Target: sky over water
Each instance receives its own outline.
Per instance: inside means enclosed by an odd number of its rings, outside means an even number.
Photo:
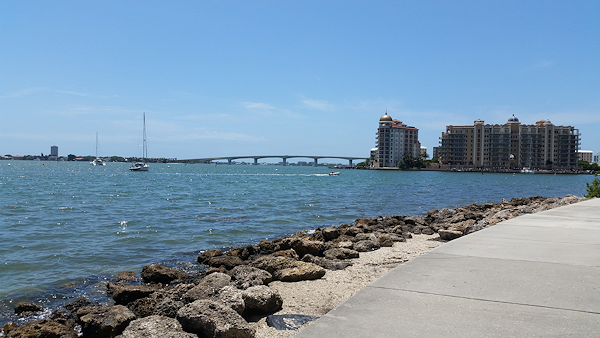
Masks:
[[[1,1],[0,6],[0,122],[4,129],[0,136],[0,155],[49,154],[51,144],[59,146],[59,154],[95,155],[95,135],[99,133],[98,155],[140,156],[142,112],[146,112],[150,157],[194,158],[220,156],[286,154],[365,156],[374,145],[378,119],[387,111],[394,118],[420,129],[420,142],[429,149],[437,145],[446,125],[471,125],[476,118],[501,125],[514,113],[522,123],[532,124],[541,119],[550,119],[555,125],[574,125],[582,132],[582,150],[600,151],[600,95],[600,1],[201,1],[83,1]]]

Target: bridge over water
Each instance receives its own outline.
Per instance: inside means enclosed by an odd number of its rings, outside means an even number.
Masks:
[[[294,158],[306,158],[313,159],[313,166],[318,166],[318,159],[339,159],[348,160],[351,167],[353,164],[353,160],[358,160],[362,161],[367,159],[369,157],[359,157],[337,156],[326,156],[304,155],[252,155],[248,156],[237,156],[217,157],[205,158],[191,159],[181,160],[187,162],[208,162],[228,160],[228,164],[232,164],[233,160],[246,159],[253,159],[254,163],[252,164],[257,165],[259,159],[272,158],[281,158],[284,166],[287,165],[287,159]]]

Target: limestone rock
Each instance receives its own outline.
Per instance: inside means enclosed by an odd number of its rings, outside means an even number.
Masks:
[[[241,294],[245,304],[244,314],[255,314],[274,313],[282,308],[283,300],[279,293],[273,289],[263,285],[259,286],[253,286],[242,292]]]
[[[16,338],[39,337],[45,337],[76,338],[77,336],[72,326],[63,325],[55,321],[43,319],[45,320],[38,320],[30,321],[20,326],[10,322],[4,325],[4,338]]]
[[[175,318],[178,310],[185,305],[184,302],[170,297],[167,297],[157,302],[155,306],[153,311],[153,315],[157,315],[166,317]]]
[[[311,280],[318,279],[324,276],[326,272],[323,268],[315,264],[306,262],[295,262],[294,266],[275,271],[273,275],[275,279],[279,280],[283,282],[294,282],[304,280]]]
[[[250,266],[243,265],[241,266],[237,266],[231,270],[231,277],[234,282],[236,287],[242,289],[246,289],[252,286],[263,285],[268,285],[273,279],[272,275],[267,271]]]
[[[323,247],[323,242],[319,241],[304,239],[293,237],[283,238],[278,244],[278,248],[279,247],[277,251],[282,250],[293,249],[297,253],[299,257],[303,257],[307,253],[314,255],[320,255]]]
[[[323,257],[318,257],[308,254],[303,257],[302,261],[313,263],[325,269],[330,270],[341,270],[343,269],[354,264],[349,260],[330,259]]]
[[[226,286],[230,285],[231,281],[231,277],[226,274],[217,272],[209,275],[202,279],[200,283],[185,293],[182,298],[185,303],[190,303],[197,300],[204,299],[212,297],[217,297],[221,289]]]
[[[259,242],[258,246],[260,250],[260,253],[264,255],[272,254],[275,250],[275,244],[268,240],[263,240]]]
[[[159,264],[154,264],[150,265],[143,266],[141,273],[141,277],[147,282],[156,283],[161,283],[168,284],[177,279],[184,278],[188,276],[186,273],[176,270],[164,266]]]
[[[449,230],[444,230],[442,229],[438,231],[440,238],[440,239],[445,240],[452,240],[460,237],[464,235],[463,234],[461,231]]]
[[[353,249],[356,251],[360,252],[364,252],[373,251],[379,249],[380,247],[375,241],[371,240],[360,240],[362,241],[355,242],[353,245]]]
[[[245,320],[235,311],[229,307],[211,300],[198,300],[181,308],[177,314],[177,318],[185,331],[197,334],[202,337],[227,338],[253,338],[255,332]]]
[[[112,283],[107,283],[107,290],[114,300],[115,300],[116,304],[125,305],[138,299],[147,297],[159,289],[157,286],[143,285],[124,285]]]
[[[141,298],[129,303],[126,305],[138,318],[145,317],[149,316],[153,314],[157,303],[157,299],[153,297],[144,297],[146,298]]]
[[[372,233],[360,233],[355,236],[355,240],[358,241],[363,241],[367,240],[374,241],[378,238]]]
[[[287,250],[283,250],[277,251],[273,253],[273,256],[279,256],[291,258],[295,260],[299,260],[299,256],[298,255],[295,251],[294,249],[289,249]]]
[[[358,258],[359,256],[359,252],[357,251],[345,248],[334,248],[328,250],[324,252],[324,257],[330,259],[347,259]]]
[[[15,313],[18,314],[30,313],[31,314],[43,311],[43,306],[37,304],[26,302],[20,302],[15,308]]]
[[[258,258],[249,264],[251,266],[266,271],[272,274],[276,271],[285,268],[293,266],[296,260],[286,257],[269,255],[265,255]]]
[[[167,317],[153,315],[148,317],[143,318],[132,321],[118,338],[197,338],[198,336],[192,333],[188,333],[184,331],[181,325],[176,319]]]
[[[243,296],[242,291],[232,286],[227,286],[223,288],[219,292],[218,298],[224,305],[228,306],[241,315],[244,311],[246,306]]]
[[[334,226],[330,227],[329,227],[322,229],[322,233],[325,240],[326,241],[330,241],[336,239],[340,234],[339,230]]]
[[[381,247],[392,247],[394,243],[394,242],[390,236],[391,235],[385,234],[382,235],[377,238],[377,239],[376,243]]]
[[[232,269],[236,266],[245,264],[243,260],[237,256],[223,255],[219,255],[221,256],[216,256],[209,259],[204,262],[206,264],[212,267],[223,267],[228,270]]]
[[[78,322],[81,326],[84,337],[114,337],[122,332],[128,326],[130,322],[136,318],[134,313],[126,307],[122,305],[115,305],[113,306],[92,306],[80,308],[77,312]]]
[[[133,282],[137,280],[137,276],[136,276],[135,272],[127,270],[125,271],[120,272],[116,278],[115,283],[126,283]]]
[[[206,260],[207,261],[212,258],[215,257],[224,255],[222,251],[218,250],[207,250],[199,255],[197,258],[197,262],[201,264],[206,264]]]

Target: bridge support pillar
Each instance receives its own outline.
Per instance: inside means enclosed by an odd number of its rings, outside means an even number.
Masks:
[[[349,159],[349,166],[352,167],[353,166],[353,162],[352,159]]]
[[[287,158],[285,158],[281,159],[283,160],[283,166],[286,166],[287,164]]]
[[[314,161],[313,166],[316,167],[318,166],[318,159],[316,158],[314,158]]]
[[[232,159],[228,159],[228,164],[231,165],[232,163]]]
[[[258,165],[258,158],[254,158],[254,165]]]

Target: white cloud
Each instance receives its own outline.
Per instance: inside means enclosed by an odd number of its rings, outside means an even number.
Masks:
[[[57,90],[56,92],[58,93],[71,95],[76,96],[81,96],[85,97],[90,96],[86,93],[83,93],[72,91]]]
[[[528,70],[531,71],[543,68],[547,68],[553,66],[554,64],[554,62],[548,61],[542,61],[540,62],[535,64],[529,67]]]
[[[275,107],[266,103],[252,102],[241,102],[242,106],[247,109],[252,110],[268,111],[269,112],[276,109]]]
[[[302,100],[302,102],[306,107],[319,110],[326,111],[332,110],[334,107],[334,105],[330,104],[326,101],[322,100],[315,100],[306,98]]]
[[[23,89],[22,90],[14,92],[1,95],[0,94],[0,99],[14,98],[18,98],[22,97],[38,92],[45,91],[46,89],[42,87],[35,87],[31,88]]]

